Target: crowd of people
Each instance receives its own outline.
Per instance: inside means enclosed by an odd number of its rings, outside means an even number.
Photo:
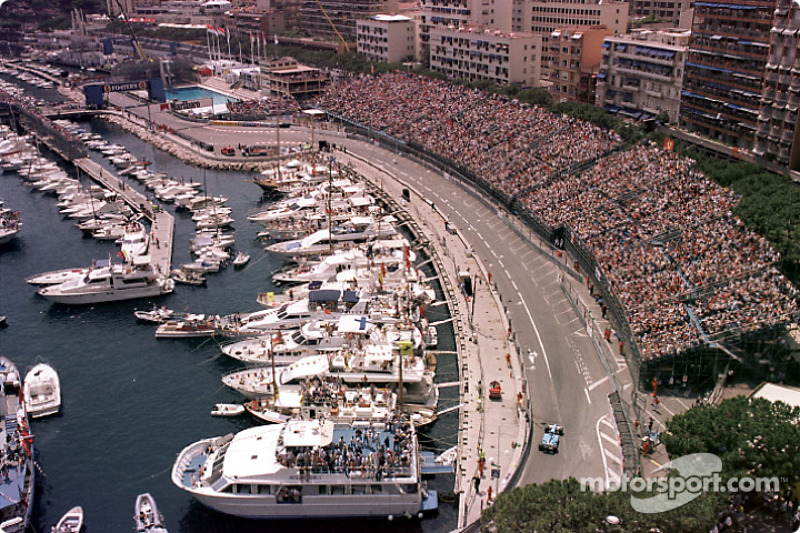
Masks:
[[[738,200],[735,194],[712,183],[693,168],[693,161],[651,145],[645,144],[601,158],[592,168],[581,174],[560,177],[522,197],[523,203],[550,227],[566,225],[590,247],[625,309],[641,354],[647,358],[676,353],[699,343],[701,339],[713,341],[733,332],[742,332],[779,323],[797,310],[797,292],[775,267],[781,257],[766,240],[748,229],[731,211]]]
[[[342,115],[351,120],[406,142],[415,142],[431,152],[449,159],[491,183],[493,187],[510,195],[531,188],[560,169],[584,163],[621,145],[619,136],[584,122],[564,116],[556,116],[542,109],[445,82],[401,72],[392,72],[379,77],[364,75],[352,78],[326,91],[317,102],[318,106]]]
[[[556,116],[543,109],[440,81],[397,71],[377,77],[363,75],[345,81],[323,94],[317,105],[353,121],[406,142],[412,142],[469,170],[508,196],[514,196],[552,230],[565,225],[590,248],[624,308],[641,355],[646,359],[679,353],[705,341],[720,340],[727,335],[778,324],[797,312],[798,292],[776,268],[781,256],[764,238],[749,230],[732,211],[739,199],[734,193],[713,183],[695,169],[692,161],[648,143],[620,151],[621,141],[617,135],[569,117]],[[590,162],[590,169],[580,173],[564,172]]]
[[[257,100],[228,101],[226,105],[228,112],[228,119],[233,120],[245,121],[252,120],[259,120],[278,115],[290,114],[299,112],[301,108],[295,99],[284,95],[277,96],[264,96]]]
[[[280,448],[276,451],[277,461],[286,467],[298,469],[302,472],[321,474],[343,473],[352,478],[360,478],[380,480],[388,477],[409,475],[414,449],[413,431],[409,423],[405,422],[393,424],[393,430],[386,431],[372,428],[360,429],[336,429],[333,441],[327,446]]]

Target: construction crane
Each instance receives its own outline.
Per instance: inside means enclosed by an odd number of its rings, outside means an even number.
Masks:
[[[342,42],[346,52],[350,52],[348,44],[336,27],[321,4],[320,0],[315,0],[321,11],[324,16],[338,37]]]
[[[146,53],[140,44],[133,29],[133,27],[125,12],[120,0],[115,0],[117,5],[119,8],[122,16],[128,28],[132,38],[132,43],[139,57],[143,62],[149,59]]]

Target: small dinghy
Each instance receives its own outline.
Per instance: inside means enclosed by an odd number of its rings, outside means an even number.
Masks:
[[[213,416],[222,416],[226,417],[237,416],[243,414],[246,408],[241,404],[236,404],[216,403],[210,414]]]
[[[23,393],[25,405],[28,414],[34,418],[38,418],[58,413],[60,408],[61,400],[60,382],[58,375],[53,367],[45,363],[38,363],[25,375],[23,383]]]
[[[233,266],[239,268],[244,266],[248,263],[250,259],[250,255],[244,253],[240,251],[237,255],[233,261]]]
[[[148,493],[144,493],[137,496],[135,504],[135,511],[134,518],[137,532],[162,533],[167,533],[167,529],[163,526],[163,517],[157,508],[154,498]]]
[[[83,524],[84,516],[82,507],[76,506],[63,515],[57,524],[51,528],[51,533],[78,533],[81,529]]]

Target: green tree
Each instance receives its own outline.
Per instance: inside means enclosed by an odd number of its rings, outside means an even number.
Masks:
[[[668,423],[668,431],[662,435],[662,441],[671,457],[703,452],[717,454],[723,462],[723,475],[730,476],[779,477],[793,483],[800,481],[800,408],[792,408],[782,403],[772,403],[763,399],[750,399],[740,396],[723,402],[715,407],[696,407],[672,418]]]

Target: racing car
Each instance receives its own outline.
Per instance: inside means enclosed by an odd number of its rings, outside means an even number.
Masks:
[[[563,427],[556,424],[549,424],[545,426],[545,431],[539,444],[539,450],[548,453],[558,453],[560,438],[564,433]]]

